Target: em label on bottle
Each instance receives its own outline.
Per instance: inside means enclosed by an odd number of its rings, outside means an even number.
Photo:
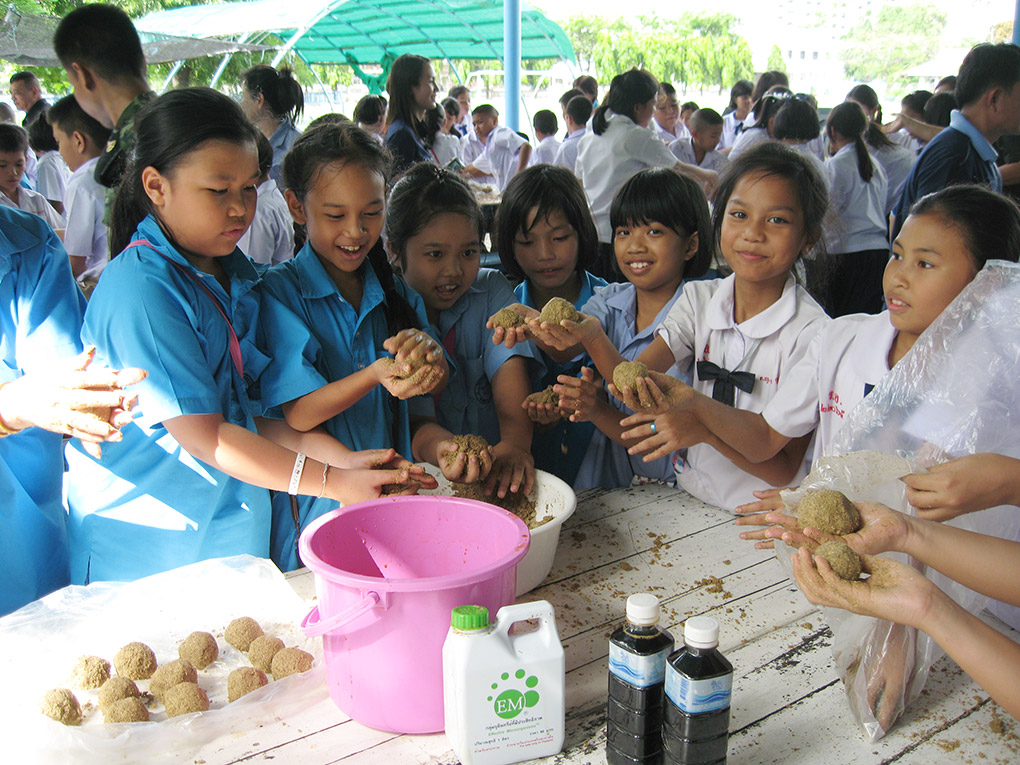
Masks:
[[[609,652],[609,671],[622,680],[636,687],[647,687],[664,682],[666,663],[666,658],[671,649],[667,647],[656,653],[648,655],[637,655],[627,651],[618,645],[611,642]]]
[[[724,709],[730,706],[732,687],[732,674],[706,679],[692,679],[671,668],[665,678],[665,693],[685,714],[700,714]]]

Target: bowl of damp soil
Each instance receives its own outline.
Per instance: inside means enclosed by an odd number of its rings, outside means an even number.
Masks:
[[[458,496],[496,505],[512,512],[523,520],[531,532],[530,549],[517,566],[516,575],[516,596],[519,598],[537,587],[545,580],[552,568],[562,525],[573,513],[576,507],[576,495],[570,486],[556,476],[541,470],[535,470],[535,481],[531,496],[526,498],[515,497],[510,494],[502,500],[494,495],[486,496],[482,494],[481,484],[455,484],[447,480],[435,465],[423,465],[437,479],[439,486],[433,490],[421,490],[419,494]]]

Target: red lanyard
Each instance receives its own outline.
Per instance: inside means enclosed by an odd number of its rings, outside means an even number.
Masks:
[[[230,320],[224,311],[218,299],[206,285],[191,271],[162,253],[149,242],[143,238],[129,242],[128,247],[145,246],[151,249],[162,257],[179,271],[193,281],[210,299],[226,323],[229,333],[229,350],[234,366],[243,381],[244,377],[242,352],[238,338]]]

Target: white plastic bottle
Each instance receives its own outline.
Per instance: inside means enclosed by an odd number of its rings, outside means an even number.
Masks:
[[[445,731],[462,765],[505,765],[559,753],[563,747],[565,714],[564,693],[565,676],[564,653],[558,635],[552,606],[546,600],[503,607],[497,612],[495,625],[489,625],[488,609],[481,606],[462,606],[454,609],[451,616],[451,628],[443,647]],[[513,623],[538,619],[538,630],[509,634]]]

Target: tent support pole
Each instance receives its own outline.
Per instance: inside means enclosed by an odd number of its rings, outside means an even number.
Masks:
[[[163,84],[160,93],[165,93],[169,87],[174,77],[184,64],[185,60],[182,59],[175,62]]]
[[[520,87],[521,77],[521,13],[520,0],[504,0],[504,53],[503,57],[505,96],[505,125],[515,131],[519,129]]]

